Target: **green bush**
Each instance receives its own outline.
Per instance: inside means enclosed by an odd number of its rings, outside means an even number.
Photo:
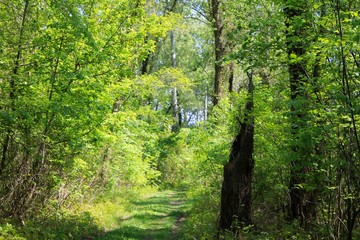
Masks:
[[[21,238],[11,238],[9,239],[23,240],[21,239],[35,240],[39,239],[48,240],[69,240],[73,239],[75,240],[84,239],[88,237],[93,237],[97,235],[102,232],[96,224],[92,216],[88,212],[84,212],[77,215],[63,214],[56,216],[52,216],[46,219],[29,221],[23,226],[19,227],[17,231],[13,230],[11,231],[18,234],[13,236],[21,236]]]
[[[26,239],[20,236],[18,232],[14,227],[14,226],[8,223],[4,224],[0,224],[0,240],[26,240]]]

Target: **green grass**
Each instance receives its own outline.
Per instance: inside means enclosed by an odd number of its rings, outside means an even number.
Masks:
[[[39,239],[50,240],[100,240],[139,239],[144,240],[169,239],[173,240],[178,239],[183,239],[181,227],[187,213],[190,209],[190,202],[185,200],[185,193],[170,191],[164,191],[160,192],[150,188],[143,188],[135,191],[125,192],[119,192],[115,194],[102,197],[98,202],[86,204],[81,204],[78,209],[71,212],[64,212],[57,214],[48,214],[37,218],[32,221],[27,221],[24,226],[14,223],[0,222],[0,240],[35,240]]]
[[[179,228],[186,213],[190,208],[189,204],[184,202],[184,194],[179,192],[167,191],[162,192],[155,192],[142,197],[138,200],[130,201],[126,206],[122,206],[120,211],[113,209],[112,213],[108,212],[104,219],[112,219],[103,227],[108,230],[101,236],[95,239],[100,240],[141,239],[149,240],[152,239],[181,239]]]

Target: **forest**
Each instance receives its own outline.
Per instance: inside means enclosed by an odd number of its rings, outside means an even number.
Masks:
[[[360,239],[360,0],[0,0],[0,240],[53,240],[182,239],[186,240],[215,239],[294,239]]]

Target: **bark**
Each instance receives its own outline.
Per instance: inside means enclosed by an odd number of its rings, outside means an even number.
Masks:
[[[178,102],[177,92],[177,88],[175,86],[173,89],[172,102],[173,100],[172,106],[173,104],[173,117],[175,122],[172,128],[173,131],[177,131],[179,129],[180,125],[180,118]]]
[[[234,64],[232,61],[229,66],[229,84],[228,91],[229,93],[233,92],[234,76]]]
[[[306,177],[307,173],[312,171],[310,163],[311,155],[315,148],[309,147],[299,141],[300,132],[306,128],[306,119],[308,107],[308,95],[305,88],[308,83],[307,75],[305,67],[306,63],[302,61],[292,61],[289,59],[288,69],[290,78],[291,108],[293,147],[292,145],[293,157],[291,161],[290,180],[289,184],[290,196],[289,219],[292,221],[298,219],[302,228],[309,229],[312,221],[316,215],[316,203],[318,194],[316,190],[305,190],[302,186],[309,183]],[[303,0],[296,3],[291,3],[284,9],[287,19],[286,24],[288,28],[292,27],[292,30],[286,33],[287,47],[288,56],[295,55],[300,58],[306,54],[306,50],[305,45],[307,26],[306,24],[300,25],[292,25],[292,21],[297,18],[301,18],[306,11],[306,1]]]
[[[222,61],[225,54],[225,48],[223,40],[223,27],[222,16],[220,6],[220,0],[211,0],[211,11],[213,22],[214,35],[215,49],[215,64],[214,68],[215,72],[214,84],[214,88],[213,105],[216,106],[224,93],[223,87],[224,75],[224,67]]]
[[[150,53],[149,53],[142,62],[141,71],[141,75],[144,75],[148,73],[148,68],[150,60]]]
[[[141,75],[144,75],[148,73],[148,68],[150,61],[151,52],[149,51],[143,60],[141,66]],[[144,42],[146,43],[144,44],[148,43],[148,40],[149,36],[146,36]]]
[[[205,92],[204,107],[204,121],[207,121],[208,117],[208,92],[207,87]]]
[[[9,129],[6,134],[5,139],[3,145],[2,152],[2,156],[0,164],[0,176],[1,176],[6,166],[7,160],[7,155],[10,142],[10,138],[11,132]]]
[[[233,143],[228,163],[224,167],[224,179],[222,184],[221,197],[221,204],[219,226],[219,231],[228,230],[236,231],[235,225],[242,227],[253,224],[252,213],[252,183],[254,167],[253,155],[254,141],[254,118],[252,117],[253,105],[253,97],[252,92],[253,88],[252,81],[252,74],[249,74],[249,96],[245,108],[245,119],[240,122],[240,130]]]
[[[172,131],[176,131],[179,130],[181,121],[179,112],[178,97],[178,93],[177,88],[175,85],[172,91],[172,100],[173,112],[174,124],[172,127]],[[176,68],[176,50],[175,39],[175,35],[174,31],[171,31],[170,35],[171,41],[171,57],[172,67],[175,68]]]

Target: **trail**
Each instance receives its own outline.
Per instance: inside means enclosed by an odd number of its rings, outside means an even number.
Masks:
[[[119,226],[117,229],[110,230],[96,240],[121,240],[125,239],[130,240],[159,240],[163,239],[165,240],[169,239],[170,240],[181,239],[180,233],[181,227],[186,218],[186,212],[189,208],[189,206],[184,200],[183,196],[180,192],[168,191],[155,193],[133,202],[128,206],[127,213],[123,216],[118,216]]]

